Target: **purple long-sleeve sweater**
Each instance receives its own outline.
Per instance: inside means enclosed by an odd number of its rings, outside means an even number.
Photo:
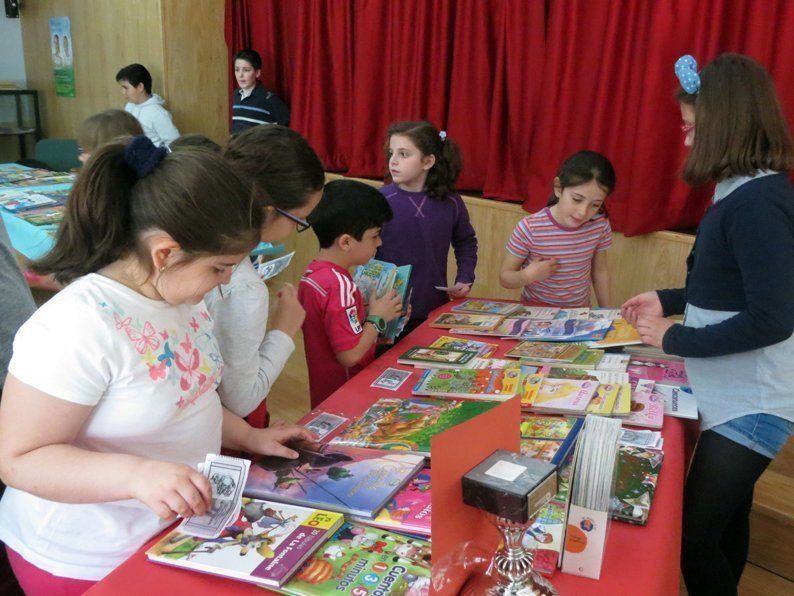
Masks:
[[[432,199],[423,192],[409,192],[402,190],[395,184],[389,184],[380,189],[394,212],[394,218],[383,226],[382,236],[383,244],[378,251],[377,258],[400,266],[409,264],[413,266],[410,281],[412,292],[412,319],[425,319],[429,312],[448,301],[446,292],[436,290],[434,286],[448,286],[447,263],[450,244],[453,248],[457,264],[457,271],[454,283],[474,283],[478,243],[465,205],[459,195],[455,194],[443,200]]]

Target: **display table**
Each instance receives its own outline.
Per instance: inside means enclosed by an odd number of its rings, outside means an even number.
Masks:
[[[610,527],[601,577],[599,581],[556,572],[551,580],[561,595],[601,594],[666,595],[678,594],[681,532],[682,496],[685,466],[684,426],[678,418],[666,418],[663,429],[665,458],[655,495],[648,524],[640,526],[614,521]],[[92,595],[145,594],[167,593],[172,596],[202,593],[243,594],[260,594],[273,593],[251,585],[198,573],[150,563],[144,554],[148,543],[126,562],[88,592]],[[420,373],[416,373],[395,392],[369,387],[376,377],[388,367],[413,370],[396,364],[397,357],[413,345],[428,345],[445,332],[424,324],[331,395],[318,409],[352,418],[361,413],[379,398],[385,396],[408,397]],[[492,340],[488,342],[499,343],[500,347],[494,357],[501,357],[516,342],[509,340]],[[431,313],[431,319],[450,308],[451,303]],[[443,515],[443,511],[436,510],[432,515]]]

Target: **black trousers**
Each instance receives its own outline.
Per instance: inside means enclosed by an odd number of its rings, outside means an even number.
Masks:
[[[712,431],[705,431],[700,436],[684,490],[683,517],[683,535],[681,567],[689,596],[713,595],[718,596],[735,595],[747,558],[749,543],[749,518],[755,483],[770,463],[770,459]]]

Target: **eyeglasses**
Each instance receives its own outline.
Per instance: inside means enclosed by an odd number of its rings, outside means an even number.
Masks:
[[[681,130],[685,135],[688,134],[695,129],[695,123],[685,123],[680,126]]]
[[[275,211],[281,215],[292,221],[296,224],[296,231],[300,233],[305,231],[311,227],[311,223],[292,214],[287,211],[277,207],[276,206]]]

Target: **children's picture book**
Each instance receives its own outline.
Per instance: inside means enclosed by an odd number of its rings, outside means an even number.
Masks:
[[[536,438],[552,440],[564,440],[571,432],[574,427],[581,424],[581,418],[541,415],[528,415],[524,414],[520,426],[521,436],[525,438]]]
[[[662,395],[664,402],[664,412],[666,416],[670,416],[687,419],[698,420],[698,414],[697,401],[689,388],[657,383],[654,386],[654,392]]]
[[[498,348],[498,344],[488,343],[471,339],[458,338],[447,336],[441,336],[428,347],[440,349],[448,349],[468,351],[473,351],[477,352],[479,358],[487,358],[493,355]]]
[[[522,315],[522,316],[505,317],[498,326],[493,329],[493,335],[506,338],[521,338],[529,326],[530,326],[534,320]]]
[[[618,383],[619,390],[611,413],[611,417],[628,417],[631,413],[631,403],[632,389],[629,382]]]
[[[518,392],[521,379],[521,367],[515,362],[513,366],[507,367],[476,369],[455,369],[451,370],[431,369],[424,372],[421,378],[411,392],[415,395],[426,396],[449,397],[472,399],[491,399],[503,401],[512,397]]]
[[[431,471],[429,467],[424,469],[409,482],[386,506],[373,520],[364,520],[353,518],[354,521],[360,521],[370,526],[388,529],[400,532],[425,536],[430,536],[431,530]]]
[[[48,171],[48,175],[16,180],[11,180],[4,182],[0,182],[0,189],[28,188],[54,185],[59,184],[72,184],[77,175],[66,173],[61,173]]]
[[[530,373],[523,376],[521,383],[521,406],[522,410],[531,408],[540,389],[541,384],[547,373],[547,369],[542,369],[534,373]]]
[[[637,344],[641,344],[642,342],[638,331],[633,327],[623,318],[617,318],[611,321],[611,326],[605,336],[601,339],[589,342],[588,346],[592,348],[602,348],[613,347]]]
[[[662,395],[653,391],[654,387],[654,381],[642,379],[637,381],[631,395],[631,412],[624,420],[624,424],[633,426],[637,426],[655,429],[659,429],[663,427],[664,407],[664,399]]]
[[[477,358],[479,352],[454,349],[441,349],[428,347],[416,346],[411,348],[398,357],[397,364],[409,365],[421,368],[466,368],[472,365],[473,361]]]
[[[437,328],[453,328],[487,330],[493,329],[502,321],[503,317],[498,315],[448,312],[440,315],[430,323],[430,327]]]
[[[560,320],[572,319],[585,320],[589,319],[590,307],[576,307],[574,308],[566,308],[560,309],[555,318],[555,319]]]
[[[529,306],[522,306],[521,311],[515,312],[516,316],[520,316],[536,320],[551,320],[557,317],[561,309],[557,307]]]
[[[588,317],[591,320],[597,320],[602,319],[611,321],[621,316],[621,309],[599,308],[591,308]]]
[[[331,441],[331,445],[344,445],[369,448],[408,451],[426,456],[430,456],[430,440],[432,436],[460,423],[468,420],[498,405],[499,401],[460,400],[416,397],[408,398],[397,398],[385,397],[380,399]]]
[[[548,416],[530,416],[524,415],[520,426],[521,436],[521,451],[526,455],[547,461],[558,466],[565,461],[575,444],[583,424],[583,418]]]
[[[403,302],[403,315],[389,322],[386,329],[382,336],[388,342],[394,342],[396,338],[402,331],[407,321],[405,314],[410,298],[406,299],[412,267],[411,265],[399,266],[372,258],[367,264],[357,267],[353,274],[354,281],[359,288],[366,306],[369,302],[369,298],[374,295],[379,298],[394,290]]]
[[[424,465],[424,458],[408,453],[399,453],[345,446],[331,443],[324,444],[301,441],[289,445],[300,454],[295,460],[272,456],[260,457],[252,463],[244,491],[244,495],[256,498],[269,499],[307,506],[313,506],[372,519],[385,505]]]
[[[533,362],[556,363],[567,363],[572,362],[588,349],[584,347],[573,343],[561,342],[522,341],[506,352],[506,356],[514,358],[518,358]]]
[[[64,214],[64,208],[59,204],[54,206],[26,210],[18,213],[19,217],[27,222],[37,226],[52,225],[57,225],[63,220]]]
[[[461,303],[451,308],[453,312],[488,314],[506,316],[520,309],[521,305],[516,303],[500,301],[477,299],[468,299]]]
[[[596,392],[599,385],[598,381],[588,380],[544,378],[530,408],[533,412],[568,414],[585,414],[588,406]]]
[[[653,498],[664,458],[663,452],[634,446],[620,445],[618,456],[615,493],[610,502],[610,514],[615,519],[642,525],[647,523]]]
[[[295,575],[291,581],[281,588],[284,593],[299,596],[363,595],[367,594],[389,596],[430,596],[431,544],[419,538],[412,538],[386,530],[369,527],[353,522],[346,522],[330,539]]]
[[[686,373],[685,366],[683,361],[668,360],[657,358],[648,358],[632,356],[628,366],[627,371],[632,378],[639,379],[647,379],[652,380],[657,383],[676,386],[688,386],[688,379]]]
[[[604,355],[596,367],[596,370],[602,371],[621,372],[626,372],[630,359],[630,355],[621,353],[604,353]]]
[[[611,415],[619,394],[620,389],[620,385],[608,383],[601,383],[598,387],[596,394],[587,409],[587,412],[595,414],[607,416]]]
[[[17,191],[9,191],[0,193],[0,206],[8,211],[15,213],[44,207],[64,204],[69,194],[68,188],[63,190],[53,190],[33,192]]]
[[[528,326],[523,334],[522,339],[529,340],[552,341],[579,341],[600,340],[605,336],[610,326],[610,322],[603,320],[592,321],[584,319],[556,319],[551,321],[534,321]]]
[[[281,588],[302,565],[343,523],[343,514],[267,501],[244,498],[237,519],[216,538],[199,538],[173,531],[146,551],[148,559],[154,562],[230,578],[275,588]]]
[[[314,433],[319,441],[347,422],[347,418],[330,413],[321,411],[308,422],[303,425]]]

